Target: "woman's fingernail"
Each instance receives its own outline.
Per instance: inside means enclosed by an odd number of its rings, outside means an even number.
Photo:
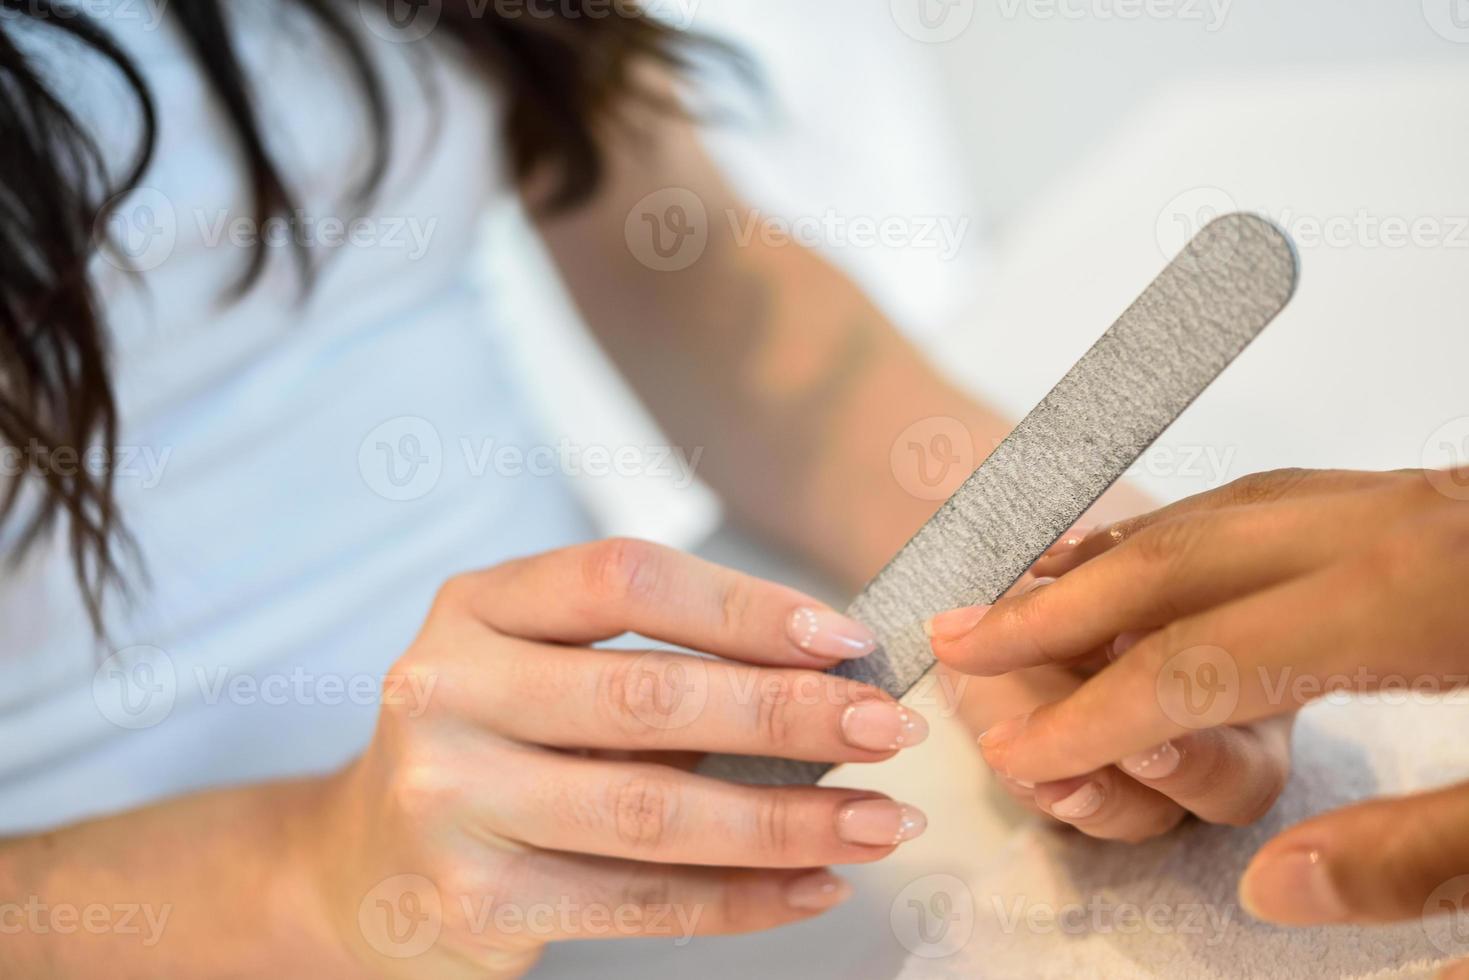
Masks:
[[[785,885],[785,901],[789,907],[805,911],[820,911],[832,908],[850,898],[853,892],[852,886],[845,880],[827,871],[817,871],[795,878]]]
[[[987,605],[977,605],[957,609],[938,614],[924,624],[925,631],[931,640],[954,641],[970,633],[990,611],[993,606]]]
[[[871,751],[892,751],[912,747],[924,741],[929,733],[929,726],[922,716],[899,703],[875,699],[848,705],[841,717],[841,729],[846,741],[852,746]]]
[[[1118,635],[1111,644],[1108,653],[1109,660],[1114,662],[1149,634],[1143,631],[1129,631]]]
[[[1064,798],[1053,803],[1049,808],[1050,813],[1059,819],[1068,821],[1084,819],[1093,815],[1100,809],[1105,799],[1105,793],[1098,783],[1088,782]]]
[[[890,846],[914,839],[923,833],[927,825],[926,816],[916,808],[889,800],[862,800],[844,807],[838,814],[837,835],[846,842],[872,846]]]
[[[1318,849],[1303,847],[1257,861],[1248,868],[1240,884],[1240,898],[1247,911],[1257,919],[1292,924],[1327,924],[1343,921],[1350,912],[1333,883],[1326,861]]]
[[[1078,527],[1055,543],[1046,553],[1049,558],[1065,554],[1075,549],[1081,545],[1092,531],[1092,527]]]
[[[1041,588],[1054,583],[1058,580],[1053,577],[1043,577],[1036,579],[1024,588],[1019,594],[1022,595],[1027,595]]]
[[[873,633],[863,625],[835,611],[803,607],[792,612],[787,624],[788,637],[801,649],[818,656],[842,659],[854,659],[866,656],[876,650],[877,642]]]
[[[978,739],[979,744],[983,747],[989,749],[1001,748],[1019,734],[1027,725],[1031,716],[1027,714],[1021,716],[1005,720],[982,732]]]
[[[1177,770],[1181,762],[1181,752],[1170,742],[1165,742],[1151,750],[1124,758],[1121,763],[1122,768],[1135,777],[1143,779],[1161,779],[1171,775]]]

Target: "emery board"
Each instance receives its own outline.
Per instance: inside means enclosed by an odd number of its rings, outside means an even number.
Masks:
[[[994,603],[1059,537],[1067,531],[1289,303],[1298,278],[1297,257],[1287,236],[1263,218],[1236,212],[1211,221],[857,597],[847,612],[873,630],[881,644],[870,656],[838,665],[832,673],[865,683],[902,698],[936,663],[922,624],[938,613],[966,605]],[[832,767],[826,763],[712,754],[698,767],[701,774],[744,783],[776,785],[813,784]]]

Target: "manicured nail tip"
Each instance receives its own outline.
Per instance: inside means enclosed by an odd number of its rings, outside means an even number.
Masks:
[[[1106,797],[1102,789],[1096,782],[1088,782],[1064,798],[1053,803],[1049,808],[1051,814],[1059,819],[1068,821],[1084,819],[1094,815],[1101,807]]]
[[[1057,581],[1055,577],[1042,577],[1035,580],[1025,587],[1020,594],[1025,595],[1036,591]]]
[[[1288,924],[1329,924],[1344,921],[1350,913],[1331,879],[1329,868],[1321,851],[1313,848],[1301,848],[1258,861],[1248,869],[1240,885],[1241,902],[1248,913],[1257,919]]]
[[[804,911],[821,911],[835,907],[851,897],[853,889],[849,882],[829,872],[817,871],[796,878],[785,885],[785,901],[789,907]]]
[[[976,605],[943,612],[924,623],[925,632],[931,640],[948,641],[952,642],[961,638],[973,630],[993,608],[989,605]]]
[[[867,800],[854,803],[842,809],[838,815],[837,834],[845,842],[870,846],[892,846],[915,839],[923,833],[927,826],[927,818],[918,808],[888,800]]]
[[[1115,661],[1126,653],[1146,636],[1145,632],[1137,631],[1123,632],[1113,640],[1108,649],[1108,661]]]
[[[1063,555],[1079,547],[1086,539],[1093,529],[1090,525],[1083,527],[1078,527],[1057,542],[1045,553],[1047,557]]]
[[[984,731],[978,738],[979,745],[985,748],[996,748],[1013,739],[1029,722],[1030,714],[1019,717],[1008,719],[997,724]]]
[[[787,623],[787,634],[790,641],[803,651],[819,656],[847,660],[868,656],[877,648],[877,640],[871,631],[858,622],[831,610],[802,607],[792,613]]]
[[[1165,742],[1149,751],[1126,757],[1121,762],[1122,768],[1134,777],[1153,780],[1166,778],[1176,772],[1181,762],[1181,752],[1170,742]]]
[[[926,740],[930,729],[923,716],[899,703],[879,700],[871,700],[849,705],[843,712],[840,725],[844,738],[850,745],[870,751],[895,751],[916,746]]]

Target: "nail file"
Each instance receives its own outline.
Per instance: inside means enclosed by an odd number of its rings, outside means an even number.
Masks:
[[[1068,530],[1287,305],[1298,281],[1298,262],[1290,239],[1263,218],[1237,212],[1211,221],[859,595],[848,613],[875,631],[880,649],[865,658],[840,664],[832,672],[903,697],[936,663],[922,625],[935,614],[963,605],[994,603],[1064,532]],[[743,783],[778,785],[813,784],[832,767],[825,763],[713,754],[698,767],[702,774]]]

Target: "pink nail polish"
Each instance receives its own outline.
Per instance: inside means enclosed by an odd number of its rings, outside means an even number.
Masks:
[[[985,748],[999,748],[1010,741],[1024,729],[1030,720],[1030,713],[1016,718],[1008,719],[997,724],[984,731],[978,738],[979,744]]]
[[[839,812],[837,820],[837,835],[846,842],[871,846],[890,846],[914,839],[923,833],[927,825],[926,816],[917,808],[889,800],[862,800],[846,806]]]
[[[1350,913],[1332,880],[1322,851],[1305,847],[1258,859],[1247,870],[1241,882],[1240,895],[1246,910],[1257,919],[1294,925],[1338,923],[1346,919]]]
[[[1062,555],[1074,550],[1082,544],[1094,528],[1090,526],[1082,526],[1074,529],[1055,544],[1046,553],[1046,557],[1054,557]]]
[[[1120,763],[1123,769],[1136,778],[1154,780],[1166,778],[1176,772],[1181,762],[1181,752],[1170,742],[1165,742],[1149,751],[1126,757]]]
[[[835,907],[850,898],[853,892],[852,886],[845,880],[829,872],[817,871],[797,877],[786,884],[784,892],[785,901],[789,907],[805,911],[822,911]]]
[[[1105,799],[1105,795],[1100,785],[1094,782],[1088,782],[1067,796],[1050,805],[1049,812],[1059,819],[1069,821],[1085,819],[1094,815],[1101,807]]]
[[[874,699],[849,705],[841,716],[841,730],[846,741],[852,746],[873,751],[893,751],[912,747],[924,741],[929,733],[929,726],[922,716],[899,703]]]
[[[790,640],[802,650],[817,656],[841,659],[856,659],[872,653],[877,647],[876,637],[862,624],[831,610],[803,607],[795,610],[787,620],[787,633]]]
[[[1129,631],[1118,635],[1113,641],[1108,650],[1108,661],[1115,661],[1126,653],[1149,634],[1143,631]]]
[[[993,606],[985,605],[977,605],[944,612],[935,616],[924,624],[925,631],[931,640],[950,641],[958,640],[974,629],[990,611]]]

